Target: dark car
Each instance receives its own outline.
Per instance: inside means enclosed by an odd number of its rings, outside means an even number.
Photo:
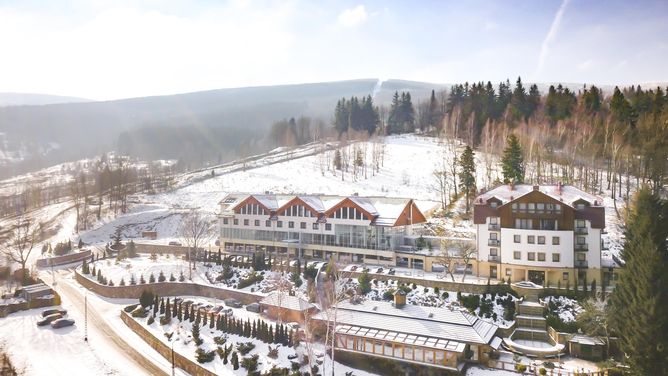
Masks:
[[[54,313],[50,315],[48,315],[41,320],[37,322],[37,326],[43,326],[47,325],[56,320],[60,319],[64,316],[63,315],[59,313]]]
[[[396,272],[395,269],[391,268],[390,269],[388,272],[389,275],[395,275]]]
[[[43,318],[52,314],[59,313],[62,315],[66,315],[67,314],[67,310],[61,309],[50,309],[43,311],[42,314],[41,314]]]
[[[57,320],[56,320],[51,323],[51,327],[55,329],[74,325],[75,321],[71,319],[68,319],[62,318]]]

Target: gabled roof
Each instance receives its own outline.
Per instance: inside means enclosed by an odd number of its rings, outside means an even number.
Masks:
[[[512,185],[508,184],[503,184],[479,195],[474,201],[475,205],[486,204],[489,199],[495,198],[501,201],[503,205],[507,204],[536,190],[545,195],[564,204],[572,207],[574,202],[581,199],[587,201],[592,206],[603,206],[603,199],[595,195],[590,194],[575,187],[570,185],[545,185],[535,186],[527,184]]]

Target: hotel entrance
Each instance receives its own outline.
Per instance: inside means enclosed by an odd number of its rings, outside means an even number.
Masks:
[[[545,281],[545,272],[543,271],[539,271],[529,270],[528,273],[528,277],[529,281],[534,283],[538,285],[543,285]]]

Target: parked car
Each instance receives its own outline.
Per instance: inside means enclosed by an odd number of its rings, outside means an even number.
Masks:
[[[242,303],[237,300],[233,298],[229,298],[224,300],[225,305],[229,307],[238,308],[242,307]]]
[[[359,268],[358,267],[357,265],[353,265],[350,269],[350,271],[354,272],[355,271]]]
[[[43,326],[47,325],[56,320],[60,319],[64,316],[63,315],[59,313],[54,313],[50,315],[48,315],[41,320],[37,322],[37,326]]]
[[[395,275],[396,272],[394,268],[390,268],[389,272],[388,270],[388,275]]]
[[[376,269],[376,273],[383,273],[384,269],[381,267],[380,267]]]
[[[59,313],[64,316],[65,315],[67,314],[67,310],[59,309],[49,309],[44,311],[43,311],[41,315],[44,317],[57,313]]]
[[[182,246],[182,244],[180,242],[176,241],[170,241],[168,244],[168,245],[173,246]]]
[[[74,325],[75,321],[71,319],[68,319],[62,318],[57,320],[56,320],[51,323],[51,327],[55,329]]]
[[[233,310],[230,308],[225,308],[220,311],[220,314],[227,316],[232,316],[233,314]]]
[[[245,307],[247,311],[259,313],[260,311],[260,307],[259,303],[253,303],[246,305],[246,307]]]

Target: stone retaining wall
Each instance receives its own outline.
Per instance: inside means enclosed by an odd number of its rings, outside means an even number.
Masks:
[[[75,279],[81,285],[99,295],[110,298],[115,298],[138,299],[144,290],[150,290],[161,296],[198,296],[211,298],[215,298],[221,300],[231,298],[237,299],[244,304],[259,302],[264,296],[262,295],[231,289],[202,285],[194,283],[182,282],[162,282],[141,284],[129,286],[110,286],[102,285],[80,274],[79,270],[75,270]]]
[[[146,328],[141,324],[133,319],[129,314],[121,310],[121,319],[131,330],[161,355],[170,362],[172,361],[172,349],[166,344],[157,338]],[[208,370],[177,352],[173,352],[174,365],[191,375],[201,376],[215,376],[216,374]]]
[[[392,275],[369,273],[370,278],[384,281],[391,280],[395,280],[410,285],[415,284],[433,288],[436,287],[443,291],[452,291],[456,292],[482,294],[486,292],[487,288],[487,284],[477,284],[457,282],[453,282],[450,280],[435,280],[418,278],[413,276]],[[345,272],[350,273],[351,277],[356,279],[363,273],[357,271],[353,272]],[[490,287],[492,292],[499,288],[493,283]]]
[[[135,248],[137,253],[145,253],[149,254],[153,253],[158,254],[164,254],[183,255],[187,254],[188,247],[180,246],[176,246],[155,244],[137,243],[135,241]]]
[[[61,301],[59,296],[55,291],[52,298],[45,299],[43,298],[37,298],[30,301],[26,301],[18,303],[0,305],[0,319],[9,315],[9,314],[23,310],[53,306],[59,305]]]
[[[53,256],[53,257],[37,259],[36,264],[37,267],[46,267],[62,265],[82,261],[85,259],[90,257],[92,253],[91,250],[85,250],[75,253],[68,254],[60,256]]]

